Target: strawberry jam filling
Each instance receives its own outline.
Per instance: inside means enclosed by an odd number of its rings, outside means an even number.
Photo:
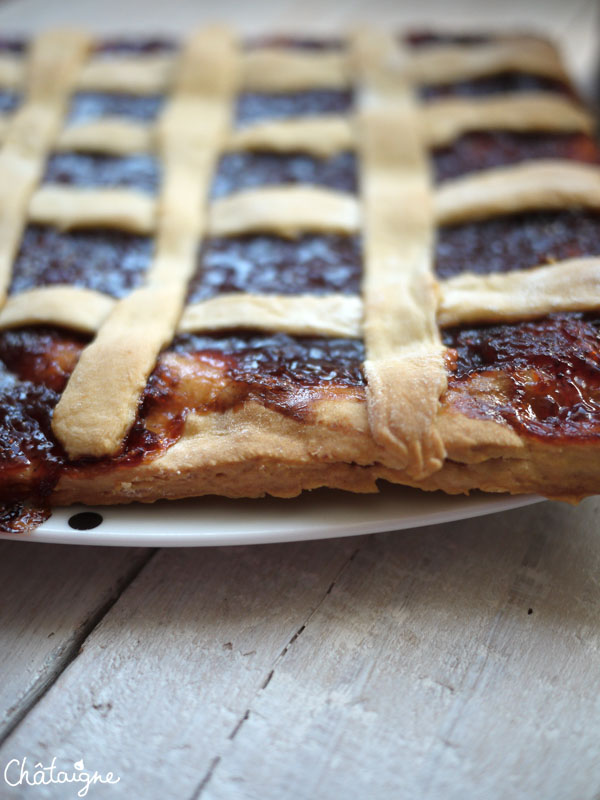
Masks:
[[[600,434],[600,316],[592,314],[564,313],[550,316],[540,320],[508,324],[453,328],[443,331],[443,342],[448,347],[447,362],[449,377],[448,389],[443,402],[470,417],[508,422],[518,433],[542,440],[581,442],[597,439]]]
[[[479,221],[438,228],[435,259],[436,274],[443,280],[466,271],[483,274],[522,270],[567,259],[600,255],[600,214],[591,211],[565,210],[556,211],[541,211],[503,216]]]
[[[237,332],[216,336],[181,336],[161,355],[139,402],[136,418],[120,452],[111,458],[70,461],[52,432],[52,413],[86,343],[86,338],[67,331],[38,327],[0,332],[0,530],[23,530],[43,520],[48,498],[63,473],[89,478],[104,471],[129,467],[152,460],[180,438],[189,412],[200,414],[237,408],[250,399],[294,418],[305,419],[315,401],[340,398],[362,399],[364,382],[362,373],[363,345],[358,340],[307,338]]]
[[[528,92],[550,92],[572,98],[576,97],[574,91],[562,81],[552,78],[514,71],[510,71],[489,76],[459,81],[453,83],[422,86],[419,90],[419,96],[424,100],[431,100],[449,97],[480,97],[498,94]]]
[[[302,153],[244,152],[227,153],[221,158],[212,187],[212,197],[216,198],[224,196],[233,192],[267,185],[302,184],[322,186],[344,192],[357,193],[357,170],[355,153],[343,152],[327,158],[318,158]]]
[[[436,183],[481,170],[510,165],[532,160],[547,159],[563,159],[595,164],[600,163],[600,150],[592,138],[585,134],[519,133],[507,131],[470,132],[460,137],[449,146],[432,151],[432,162]]]
[[[346,114],[351,111],[353,103],[353,92],[349,89],[315,89],[295,92],[279,92],[273,93],[243,92],[238,96],[236,110],[236,124],[240,126],[256,123],[260,121],[280,119],[289,117],[331,114]]]
[[[65,284],[96,290],[118,298],[127,294],[133,289],[141,285],[152,256],[153,242],[151,238],[114,230],[87,230],[63,232],[51,227],[31,225],[25,231],[13,270],[9,294],[14,294],[38,287]]]
[[[139,95],[128,93],[120,93],[84,91],[73,94],[67,120],[68,125],[91,122],[109,116],[115,116],[142,122],[151,122],[156,119],[163,106],[164,100],[163,95]]]
[[[294,294],[359,293],[362,273],[362,256],[359,238],[332,234],[306,234],[293,240],[271,235],[256,235],[208,238],[199,254],[196,273],[189,284],[188,303],[194,303],[222,293],[239,292]]]
[[[96,188],[100,187],[136,189],[151,194],[156,194],[160,179],[160,172],[158,160],[154,156],[143,154],[124,156],[116,156],[82,153],[55,153],[48,160],[43,182],[77,187]]]

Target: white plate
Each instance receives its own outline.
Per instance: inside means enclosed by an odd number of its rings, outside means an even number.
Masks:
[[[54,510],[52,517],[31,534],[0,534],[0,538],[34,542],[91,545],[144,546],[197,546],[253,544],[329,538],[411,528],[463,519],[507,510],[541,501],[540,497],[529,495],[516,496],[473,493],[470,497],[446,495],[440,492],[427,493],[405,487],[385,485],[378,495],[356,495],[330,490],[319,490],[294,499],[228,500],[214,497],[182,501],[163,501],[150,505],[134,504],[127,506],[91,507],[75,506]],[[103,520],[91,530],[76,530],[69,523],[76,514],[88,512],[99,514]]]

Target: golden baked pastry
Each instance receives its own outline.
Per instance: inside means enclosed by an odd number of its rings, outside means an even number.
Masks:
[[[600,313],[600,162],[591,119],[571,86],[554,46],[533,36],[398,36],[365,28],[339,40],[267,39],[244,43],[226,28],[206,28],[179,45],[156,40],[96,42],[82,32],[54,30],[27,43],[0,41],[0,391],[0,499],[5,503],[4,526],[39,518],[27,508],[76,502],[117,503],[216,494],[232,497],[289,496],[320,486],[374,492],[379,478],[429,489],[530,492],[572,500],[600,490]]]

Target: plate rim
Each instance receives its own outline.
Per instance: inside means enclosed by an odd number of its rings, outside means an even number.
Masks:
[[[269,498],[233,501],[226,498],[191,498],[187,500],[161,501],[152,505],[137,503],[121,506],[73,506],[54,509],[51,517],[31,533],[0,533],[0,539],[33,543],[89,546],[164,547],[238,546],[336,538],[410,529],[459,521],[520,508],[547,500],[539,495],[516,495],[475,492],[468,496],[429,492],[389,484],[379,494],[359,495],[320,489],[318,504],[306,504],[307,493],[292,499]],[[68,526],[69,517],[84,511],[94,512],[103,516],[102,526],[87,530],[76,530]],[[208,506],[208,520],[201,517],[203,503]],[[324,512],[322,521],[314,521],[320,509]],[[178,519],[173,519],[173,511],[183,512]],[[152,514],[153,507],[160,512]]]

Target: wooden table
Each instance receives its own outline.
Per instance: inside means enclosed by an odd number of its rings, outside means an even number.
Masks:
[[[54,757],[64,770],[83,758],[86,768],[119,776],[119,784],[92,786],[90,798],[203,798],[279,800],[283,798],[450,798],[592,800],[600,795],[600,499],[589,499],[577,508],[547,503],[483,518],[409,531],[327,541],[231,548],[145,550],[0,543],[0,706],[0,770],[13,759],[49,765]],[[0,798],[75,798],[75,787],[6,787],[0,778]]]
[[[600,797],[600,499],[589,499],[577,508],[547,503],[489,517],[418,530],[318,542],[249,547],[159,551],[0,543],[0,798],[75,798],[78,786],[8,786],[1,777],[7,764],[40,764],[73,771],[75,762],[120,782],[91,786],[88,798],[239,800],[329,799],[592,800]],[[137,4],[121,0],[52,3],[24,0],[3,5],[0,17],[4,30],[32,29],[58,23],[93,24],[98,30],[177,30],[216,14],[213,7],[190,0]],[[217,14],[247,30],[326,30],[374,16],[383,24],[432,24],[447,19],[448,4],[420,3],[418,9],[390,2],[252,2],[220,0]],[[589,69],[595,38],[593,2],[508,2],[491,4],[467,2],[452,5],[453,25],[543,28],[563,38],[571,64],[581,76]]]

